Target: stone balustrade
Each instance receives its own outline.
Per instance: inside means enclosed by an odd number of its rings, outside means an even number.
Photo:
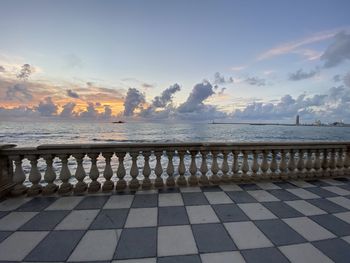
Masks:
[[[42,145],[34,148],[20,148],[13,145],[0,145],[0,191],[3,196],[6,192],[15,195],[26,194],[32,196],[40,194],[48,195],[56,193],[63,194],[81,194],[85,192],[112,191],[120,191],[180,186],[213,185],[224,183],[269,180],[303,179],[325,177],[333,177],[350,175],[350,142],[297,142],[279,143],[171,143],[85,144]]]

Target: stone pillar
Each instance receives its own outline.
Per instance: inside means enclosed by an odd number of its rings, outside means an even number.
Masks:
[[[47,167],[44,175],[44,179],[47,184],[43,189],[42,192],[45,195],[49,195],[55,193],[58,188],[58,187],[54,182],[56,178],[56,174],[53,168],[53,160],[54,156],[49,154],[45,155],[42,157],[45,159]]]
[[[178,151],[180,161],[178,169],[179,177],[178,175],[177,181],[176,181],[179,186],[185,186],[187,185],[187,181],[184,175],[186,171],[185,165],[184,163],[184,159],[185,151],[181,150],[183,151]]]
[[[208,152],[204,150],[201,150],[201,155],[202,157],[200,169],[201,175],[199,179],[199,183],[202,185],[206,186],[209,185],[209,179],[207,175],[208,170],[207,161],[207,154]]]
[[[156,160],[155,172],[156,176],[155,183],[155,187],[160,188],[164,186],[164,182],[162,177],[161,177],[163,173],[163,169],[161,163],[161,156],[163,155],[163,151],[157,151],[155,152]]]
[[[34,155],[29,155],[28,158],[30,160],[31,168],[29,176],[29,180],[32,184],[32,185],[28,190],[27,192],[28,196],[33,196],[37,195],[41,192],[42,188],[42,187],[39,183],[41,179],[41,174],[37,167],[38,157],[40,156]]]
[[[151,188],[152,187],[152,183],[149,177],[151,173],[151,169],[149,163],[149,158],[151,154],[150,152],[143,152],[142,154],[144,158],[144,162],[143,173],[144,179],[142,183],[142,189],[146,190]]]
[[[102,155],[105,159],[105,167],[103,175],[106,180],[103,185],[102,187],[102,191],[106,192],[111,191],[114,189],[114,184],[111,180],[111,179],[113,175],[113,171],[111,165],[111,159],[113,155],[113,153],[109,152],[104,152],[106,153],[102,153]]]
[[[68,167],[68,159],[69,155],[65,154],[61,154],[57,156],[61,159],[62,165],[61,171],[59,177],[61,179],[62,183],[59,189],[58,188],[58,193],[62,194],[66,194],[72,191],[72,186],[69,182],[70,177],[71,179],[71,174]]]
[[[228,174],[229,170],[228,159],[227,161],[228,157],[228,153],[230,152],[226,151],[223,151],[223,161],[221,169],[222,173],[221,181],[224,183],[229,183],[230,179],[229,175]]]
[[[97,165],[97,158],[99,155],[99,153],[91,153],[87,155],[91,158],[91,167],[89,175],[91,182],[88,187],[88,192],[96,192],[100,190],[101,185],[97,180],[99,177],[99,171]]]
[[[136,191],[139,187],[140,185],[138,180],[137,177],[139,173],[138,167],[137,164],[137,158],[139,154],[139,152],[131,152],[130,155],[132,159],[132,164],[130,170],[130,175],[132,178],[130,182],[129,183],[129,189],[132,191]]]
[[[188,180],[188,182],[190,186],[194,186],[198,185],[197,171],[196,160],[197,151],[190,151],[191,157],[191,161],[190,168],[189,170],[191,175],[190,176]]]
[[[166,180],[166,185],[169,187],[174,187],[175,185],[174,172],[173,157],[173,153],[172,151],[168,151],[167,154],[168,159],[168,163],[166,171],[168,176]]]
[[[124,153],[118,152],[116,154],[118,158],[118,165],[117,174],[118,180],[116,186],[116,190],[119,191],[123,191],[125,188],[126,190],[126,182],[124,178],[126,174],[125,168],[124,165],[124,158],[126,154]]]

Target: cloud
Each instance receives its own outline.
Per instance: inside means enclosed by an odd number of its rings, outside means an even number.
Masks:
[[[5,67],[0,65],[0,73],[5,72]]]
[[[151,88],[155,87],[154,86],[154,85],[147,83],[142,83],[142,85],[141,86],[146,89]]]
[[[70,89],[68,90],[67,91],[67,96],[71,97],[72,98],[79,98],[79,97],[78,93],[74,92],[74,91]]]
[[[341,75],[337,74],[338,75],[334,75],[332,79],[333,79],[334,82],[340,82],[342,80]]]
[[[56,114],[58,109],[58,108],[53,102],[51,97],[47,97],[43,100],[45,101],[40,102],[37,108],[37,110],[40,114],[42,116],[52,116]]]
[[[21,84],[15,84],[15,85],[8,87],[6,93],[6,99],[11,101],[13,100],[17,100],[21,102],[29,101],[32,100],[33,97],[31,93],[26,86],[27,85]]]
[[[166,89],[162,92],[161,96],[156,96],[154,99],[152,103],[152,106],[156,108],[163,108],[167,106],[168,104],[172,102],[173,96],[175,93],[181,90],[181,88],[179,84],[175,83],[175,84]]]
[[[265,79],[264,79],[257,77],[249,77],[245,79],[245,82],[249,84],[249,85],[260,86],[265,86],[266,84],[266,83]]]
[[[319,73],[319,71],[318,69],[309,71],[310,72],[306,72],[301,69],[300,69],[293,73],[289,74],[289,78],[288,79],[292,81],[297,81],[314,77],[315,75]]]
[[[29,64],[26,64],[22,65],[20,72],[17,74],[17,78],[21,80],[27,80],[29,77],[34,71],[33,66],[32,68]]]
[[[327,68],[335,67],[336,66],[347,60],[350,60],[350,34],[348,34],[344,31],[343,31],[335,35],[333,43],[328,47],[321,57],[321,60],[325,61],[324,62],[324,67]]]
[[[214,79],[213,83],[216,85],[225,84],[229,84],[234,82],[233,78],[231,77],[230,77],[226,79],[225,78],[225,77],[218,72],[217,71],[214,75]]]
[[[344,84],[348,87],[350,88],[350,72],[349,72],[344,76],[343,81],[344,79]]]
[[[64,66],[70,68],[82,68],[83,64],[83,63],[82,59],[78,56],[74,54],[69,54],[63,57],[64,62]]]
[[[247,65],[240,65],[242,66],[237,66],[231,67],[231,70],[234,71],[241,71],[247,68]]]
[[[142,106],[143,103],[145,103],[145,97],[143,93],[134,88],[129,88],[126,96],[124,102],[124,116],[132,116],[135,110],[136,109]]]
[[[75,109],[76,104],[72,102],[69,102],[63,106],[63,110],[61,112],[59,116],[65,118],[71,118],[75,116],[74,107]]]

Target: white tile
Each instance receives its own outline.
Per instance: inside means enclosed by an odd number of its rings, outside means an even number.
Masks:
[[[181,190],[179,191],[183,193],[192,192],[202,192],[201,188],[199,187],[183,187],[179,188]]]
[[[256,227],[254,223],[250,221],[240,222],[224,223],[225,227],[239,249],[248,249],[268,247],[272,247],[273,245],[267,237]]]
[[[137,227],[144,227],[157,226],[157,216],[158,208],[134,208],[130,209],[129,214],[127,218],[125,226],[126,228]]]
[[[343,212],[341,213],[337,213],[333,215],[335,216],[346,222],[350,224],[350,212]]]
[[[341,182],[333,179],[322,179],[320,180],[334,186],[344,185],[345,184]]]
[[[159,194],[159,205],[160,207],[171,206],[182,206],[184,205],[182,197],[183,196],[179,193],[168,193],[164,194]]]
[[[115,209],[126,208],[130,208],[133,201],[134,197],[133,195],[112,195],[105,204],[103,208],[104,209]]]
[[[155,189],[152,189],[148,190],[142,190],[136,191],[136,194],[157,194],[158,192],[159,191]]]
[[[291,218],[283,219],[286,223],[306,239],[309,241],[324,240],[322,239],[332,238],[336,237],[336,236],[318,224],[312,220],[306,217],[301,217],[297,218]]]
[[[14,210],[18,208],[25,203],[31,200],[32,198],[19,197],[17,198],[10,198],[5,200],[0,203],[0,211],[10,211]]]
[[[91,230],[87,231],[71,255],[68,261],[93,261],[112,260],[117,244],[118,240],[120,236],[121,230]]]
[[[279,247],[279,248],[284,255],[293,263],[329,263],[334,262],[331,260],[319,250],[309,243],[304,243],[302,244],[291,245],[285,246]]]
[[[141,259],[136,259],[120,260],[115,260],[111,262],[113,263],[156,263],[157,259],[155,258],[139,258]]]
[[[281,201],[266,191],[264,190],[253,190],[251,191],[247,191],[248,193],[254,197],[257,201],[262,202],[266,202]]]
[[[181,255],[192,254],[196,254],[198,253],[195,241],[192,232],[190,225],[186,225],[182,226],[176,226],[158,227],[158,238],[157,245],[158,243],[157,254],[159,257],[166,256]]]
[[[302,200],[298,200],[294,201],[285,201],[286,205],[287,204],[298,211],[307,216],[318,215],[322,214],[326,214],[326,212],[315,206],[311,204],[306,201]]]
[[[55,229],[58,230],[84,230],[88,228],[97,215],[99,211],[100,210],[74,210],[69,214],[57,225]]]
[[[302,180],[294,180],[292,181],[288,181],[291,183],[299,187],[303,188],[318,187],[314,185]]]
[[[202,262],[203,263],[214,263],[212,262],[219,263],[226,263],[230,262],[239,263],[245,263],[245,261],[239,251],[231,251],[229,252],[210,253],[202,254],[200,255]]]
[[[306,190],[302,188],[295,188],[291,189],[288,189],[286,190],[293,194],[301,198],[302,199],[314,199],[319,198],[321,197],[317,195]]]
[[[198,206],[186,206],[187,213],[191,224],[210,223],[214,223],[219,222],[219,220],[214,211],[210,205],[202,205]]]
[[[333,197],[327,198],[328,200],[333,202],[349,210],[350,210],[350,200],[344,197],[340,196],[341,197]]]
[[[328,186],[326,187],[321,187],[324,189],[334,193],[338,195],[344,196],[346,195],[350,195],[350,191],[346,190],[336,186]]]
[[[269,211],[269,210],[259,203],[248,203],[244,204],[238,204],[238,205],[248,217],[252,220],[261,220],[272,219],[276,219],[277,217]]]
[[[210,204],[226,204],[233,203],[233,201],[229,198],[225,192],[204,192],[204,194],[208,200]]]
[[[346,236],[341,238],[343,239],[343,240],[350,244],[350,236]]]
[[[220,185],[219,187],[224,191],[243,191],[243,189],[236,184],[228,184],[226,185]]]
[[[0,244],[0,260],[5,261],[22,261],[36,246],[49,232],[45,231],[31,232],[30,231],[22,232],[18,231],[11,235]]]
[[[75,208],[80,202],[84,197],[82,196],[70,196],[68,197],[61,197],[59,198],[53,203],[48,207],[44,210],[71,210]]]
[[[260,188],[264,190],[268,190],[281,189],[281,188],[273,183],[269,182],[262,182],[260,183],[256,183]]]
[[[0,230],[3,231],[15,231],[31,219],[37,214],[39,214],[36,212],[12,212],[0,219]]]

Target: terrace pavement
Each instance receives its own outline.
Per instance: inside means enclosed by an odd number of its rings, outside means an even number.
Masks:
[[[0,262],[123,262],[158,263],[237,262],[349,262],[350,254],[350,181],[345,178],[307,181],[269,182],[224,185],[209,187],[193,187],[144,191],[134,193],[112,194],[101,194],[78,196],[60,196],[26,198],[10,198],[0,202]]]

